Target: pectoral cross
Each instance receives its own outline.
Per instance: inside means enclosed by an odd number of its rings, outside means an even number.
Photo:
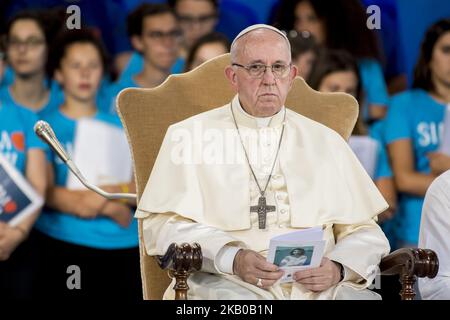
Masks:
[[[261,196],[258,201],[258,205],[250,207],[250,212],[257,212],[258,216],[259,225],[259,229],[265,229],[267,212],[271,212],[276,210],[276,206],[270,206],[266,205],[266,198],[263,196]]]

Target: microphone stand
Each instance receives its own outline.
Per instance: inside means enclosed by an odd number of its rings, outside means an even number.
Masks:
[[[35,123],[34,130],[38,137],[52,148],[58,156],[67,166],[70,170],[79,180],[85,187],[95,192],[105,198],[111,200],[125,199],[128,200],[136,200],[136,194],[124,193],[110,193],[105,191],[93,184],[87,181],[58,140],[55,135],[51,127],[47,122],[41,120]]]

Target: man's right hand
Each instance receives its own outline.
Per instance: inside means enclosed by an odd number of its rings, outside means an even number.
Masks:
[[[258,285],[258,279],[261,279],[259,288],[267,289],[272,285],[283,276],[283,271],[279,270],[279,267],[269,262],[260,254],[252,250],[242,249],[236,255],[234,259],[233,268],[234,274],[239,276],[244,281],[254,285]]]

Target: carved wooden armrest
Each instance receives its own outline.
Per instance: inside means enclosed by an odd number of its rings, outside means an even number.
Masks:
[[[161,268],[165,270],[168,269],[169,275],[171,278],[175,278],[176,282],[174,287],[176,300],[187,300],[187,292],[189,288],[187,281],[189,275],[193,272],[199,271],[201,269],[203,260],[201,248],[199,244],[195,243],[192,245],[185,243],[178,245],[176,243],[172,243],[167,250],[164,256],[156,256],[156,260]]]
[[[380,266],[381,275],[399,275],[400,280],[402,287],[400,294],[402,300],[414,300],[415,294],[414,285],[417,277],[424,277],[433,278],[437,275],[439,267],[439,261],[435,252],[429,249],[409,248],[401,248],[389,254],[389,255],[382,259]]]

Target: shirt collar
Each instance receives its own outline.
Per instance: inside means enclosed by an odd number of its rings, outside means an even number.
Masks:
[[[279,112],[274,115],[270,117],[256,117],[249,114],[244,110],[240,103],[238,95],[236,95],[231,102],[231,106],[233,110],[234,115],[238,124],[243,125],[247,127],[255,129],[265,127],[270,127],[274,128],[282,125],[284,117],[285,109],[283,105]]]

